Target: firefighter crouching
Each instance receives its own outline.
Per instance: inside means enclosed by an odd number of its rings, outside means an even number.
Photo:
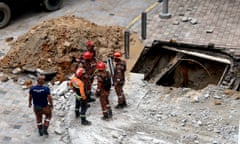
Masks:
[[[96,97],[99,97],[100,99],[101,106],[103,115],[102,120],[110,120],[108,119],[112,118],[112,113],[111,106],[110,106],[108,97],[109,97],[111,85],[111,81],[110,83],[105,80],[107,77],[109,81],[110,79],[110,75],[108,71],[106,71],[106,67],[104,63],[102,62],[98,62],[97,65],[97,71],[98,69],[97,78],[97,84]]]
[[[115,66],[114,69],[114,74],[113,79],[116,93],[118,97],[118,104],[114,107],[118,109],[119,109],[123,108],[127,106],[126,99],[124,93],[123,88],[125,81],[126,62],[125,61],[120,59],[122,55],[120,52],[115,52],[114,55]]]
[[[78,68],[76,71],[75,76],[70,80],[69,85],[71,89],[75,92],[76,99],[75,104],[75,114],[77,119],[80,115],[81,120],[81,124],[84,125],[91,125],[91,122],[86,119],[86,113],[88,106],[87,102],[87,98],[85,94],[84,88],[84,84],[81,78],[83,74],[84,72],[85,74],[85,69],[81,68]],[[79,110],[81,106],[81,111],[79,114]]]

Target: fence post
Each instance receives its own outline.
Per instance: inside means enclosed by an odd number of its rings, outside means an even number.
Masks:
[[[163,8],[162,13],[160,13],[159,17],[163,19],[167,19],[171,17],[171,15],[172,14],[168,13],[168,0],[163,0]]]
[[[146,12],[142,12],[142,16],[141,27],[141,35],[143,40],[147,39],[146,38],[147,32],[147,13]]]
[[[124,33],[124,44],[125,58],[128,59],[129,59],[129,54],[130,40],[130,33],[127,29]]]

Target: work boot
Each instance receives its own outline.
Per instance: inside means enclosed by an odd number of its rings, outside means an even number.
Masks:
[[[77,119],[80,115],[79,111],[75,111],[75,115]]]
[[[43,129],[42,128],[38,128],[39,134],[41,136],[43,136]]]
[[[111,107],[108,112],[109,119],[110,118],[112,118],[112,112]]]
[[[105,116],[101,117],[102,120],[109,121],[109,117],[108,116]]]
[[[124,106],[122,107],[127,107],[127,104],[125,100],[122,105]]]
[[[124,105],[123,104],[119,104],[114,107],[117,109],[123,109],[124,107]]]
[[[91,125],[91,122],[87,120],[82,120],[81,123],[83,125]]]
[[[96,100],[96,99],[89,97],[88,99],[87,97],[87,102],[90,103],[91,102],[95,102]]]
[[[47,132],[48,127],[46,126],[44,126],[43,129],[43,133],[44,135],[48,135],[48,130]]]

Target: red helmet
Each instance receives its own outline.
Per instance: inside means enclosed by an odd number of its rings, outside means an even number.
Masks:
[[[86,45],[88,46],[86,47],[93,47],[94,45],[93,41],[89,40],[88,40]]]
[[[77,77],[81,77],[84,72],[85,72],[84,68],[79,68],[75,71],[77,72],[75,73]]]
[[[122,55],[120,52],[114,52],[114,58],[120,58]]]
[[[98,62],[97,65],[97,69],[100,70],[105,70],[106,66],[105,67],[105,63],[101,62]]]
[[[86,59],[91,59],[92,57],[92,53],[87,51],[88,52],[84,52],[83,54],[83,58]]]

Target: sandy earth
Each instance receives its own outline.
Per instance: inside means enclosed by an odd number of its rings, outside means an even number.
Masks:
[[[78,18],[74,16],[70,17],[62,17],[54,19],[49,20],[39,24],[30,29],[27,33],[21,36],[15,40],[8,38],[6,40],[12,47],[8,52],[6,56],[2,58],[0,62],[1,66],[1,70],[4,72],[12,72],[13,69],[20,68],[24,73],[24,70],[30,70],[34,71],[38,69],[49,72],[57,72],[57,77],[54,79],[62,81],[67,79],[65,78],[75,71],[73,66],[77,64],[72,62],[73,59],[80,56],[81,53],[86,50],[86,41],[91,40],[94,42],[98,60],[106,61],[108,55],[112,55],[114,51],[119,51],[124,53],[123,48],[123,36],[124,28],[117,26],[100,26],[86,20],[82,18]],[[130,43],[133,45],[140,40],[136,39],[131,39]]]

